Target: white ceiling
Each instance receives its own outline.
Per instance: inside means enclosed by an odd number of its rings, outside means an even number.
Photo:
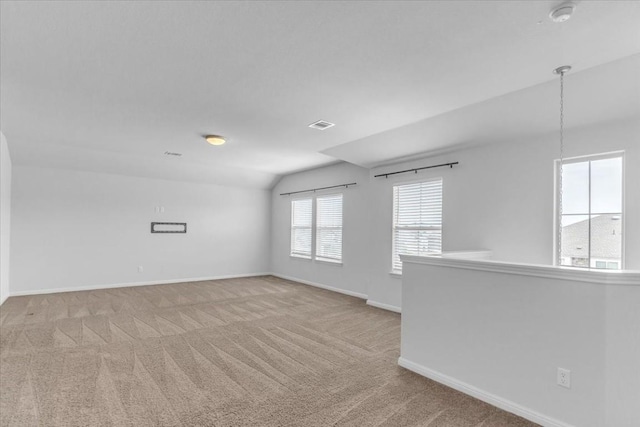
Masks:
[[[555,102],[552,68],[569,63],[575,68],[570,77],[578,81],[583,70],[640,52],[640,1],[580,1],[573,19],[557,25],[547,19],[548,10],[559,2],[542,1],[320,2],[62,2],[0,2],[0,8],[0,124],[16,163],[176,179],[268,187],[278,175],[342,160],[368,166],[452,144],[467,143],[470,135],[480,132],[484,142],[505,133],[497,121],[483,127],[486,115],[496,117],[530,101],[529,107]],[[385,131],[418,122],[425,138],[385,145]],[[208,146],[200,136],[209,132],[227,135],[229,143],[221,147]],[[337,125],[325,131],[311,130],[306,125],[321,118]],[[616,114],[626,115],[633,101],[612,99]],[[545,131],[546,117],[521,130],[528,132]],[[611,82],[597,80],[584,87],[604,89]],[[181,159],[164,156],[165,150],[183,153]],[[612,73],[608,71],[591,74],[595,79]],[[472,123],[465,134],[454,130]]]
[[[324,153],[364,167],[371,168],[418,156],[425,157],[459,148],[486,143],[527,141],[533,137],[559,132],[559,77],[554,80],[497,97],[407,125],[327,149]],[[640,123],[640,53],[582,71],[565,75],[564,94],[564,129],[582,128],[600,123],[608,123],[633,119]]]

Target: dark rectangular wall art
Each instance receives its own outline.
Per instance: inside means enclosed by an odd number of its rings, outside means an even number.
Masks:
[[[151,222],[151,233],[187,233],[187,223],[169,222]]]

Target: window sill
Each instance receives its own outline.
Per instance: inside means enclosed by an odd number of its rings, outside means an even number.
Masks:
[[[402,272],[400,271],[390,271],[389,274],[392,277],[397,279],[401,279],[402,277]]]
[[[311,261],[311,257],[308,257],[300,255],[296,255],[290,254],[290,258],[292,259],[299,260]]]
[[[343,265],[342,261],[333,260],[316,258],[315,262],[316,261],[323,264],[327,264],[335,266],[339,266],[341,267]]]

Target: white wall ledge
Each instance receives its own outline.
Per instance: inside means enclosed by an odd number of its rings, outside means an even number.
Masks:
[[[450,258],[438,255],[430,256],[418,256],[400,255],[401,260],[405,263],[423,264],[443,267],[464,269],[520,275],[586,282],[608,285],[640,286],[640,271],[634,270],[600,270],[544,265],[517,263],[489,260]]]
[[[492,255],[492,251],[483,249],[478,250],[470,250],[448,251],[444,251],[440,254],[435,254],[432,256],[437,256],[441,257],[461,259],[490,259]]]

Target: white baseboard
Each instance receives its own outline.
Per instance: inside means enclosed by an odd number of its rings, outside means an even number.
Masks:
[[[10,292],[9,296],[24,296],[45,294],[69,292],[105,289],[156,285],[189,282],[194,282],[212,280],[217,280],[237,278],[264,276],[271,275],[272,274],[268,272],[262,273],[250,273],[246,274],[230,275],[203,277],[176,279],[126,283],[94,285],[86,286],[62,288],[55,288],[14,292]]]
[[[396,306],[367,299],[366,304],[374,307],[394,312],[399,313],[401,313],[401,307]]]
[[[1,305],[8,297],[17,296],[24,296],[46,294],[106,289],[128,287],[146,286],[201,281],[263,276],[272,275],[280,278],[331,291],[336,292],[366,300],[367,304],[379,308],[400,313],[402,308],[395,306],[370,300],[366,294],[355,292],[334,287],[272,272],[264,272],[260,273],[255,273],[232,275],[201,277],[177,279],[149,281],[111,284],[105,284],[75,287],[42,289],[13,292],[9,293],[0,304]]]
[[[434,370],[430,369],[401,357],[398,360],[398,365],[416,373],[483,401],[504,410],[522,417],[528,420],[546,427],[574,427],[571,425],[550,417],[506,399],[480,389],[472,385],[463,382]]]
[[[272,275],[279,278],[292,281],[301,283],[307,285],[324,289],[363,299],[367,300],[368,296],[365,294],[359,293],[330,286],[313,282],[308,281],[306,280],[284,275],[277,273],[269,273]]]
[[[2,306],[2,304],[6,301],[9,296],[10,295],[7,295],[1,299],[0,300],[0,306]]]

